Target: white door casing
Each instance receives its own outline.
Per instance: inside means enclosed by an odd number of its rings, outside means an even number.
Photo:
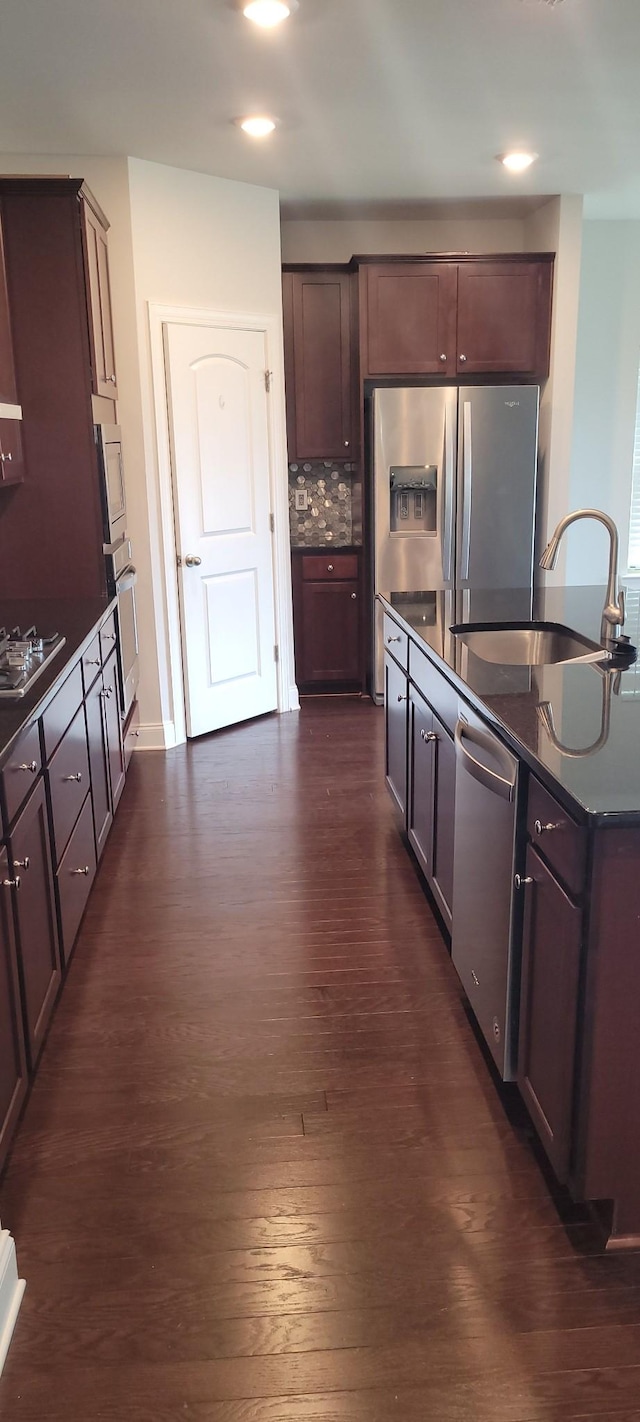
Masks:
[[[182,560],[178,570],[182,651],[188,736],[195,736],[277,708],[275,625],[267,396],[265,381],[267,357],[264,331],[214,325],[165,324],[164,332],[177,551]],[[201,560],[190,567],[186,558]]]

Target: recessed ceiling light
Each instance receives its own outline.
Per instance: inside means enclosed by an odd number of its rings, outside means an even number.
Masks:
[[[521,173],[530,167],[538,157],[538,153],[531,153],[520,151],[515,151],[499,156],[499,160],[510,172]]]
[[[267,116],[260,116],[256,115],[237,120],[242,130],[251,136],[257,138],[264,138],[274,131],[276,125],[275,121]]]
[[[292,14],[294,10],[298,8],[297,0],[241,0],[241,7],[245,16],[259,26],[265,28],[272,28],[277,26]]]

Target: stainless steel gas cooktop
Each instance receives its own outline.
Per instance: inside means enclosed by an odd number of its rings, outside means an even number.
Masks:
[[[10,632],[0,627],[0,698],[18,699],[26,694],[41,673],[64,644],[66,639],[56,632],[44,634],[33,626],[23,633],[18,626]]]

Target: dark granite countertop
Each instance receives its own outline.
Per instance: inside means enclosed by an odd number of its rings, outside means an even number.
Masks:
[[[362,550],[362,544],[347,543],[340,543],[333,540],[328,542],[311,546],[300,544],[291,544],[291,552],[297,554],[308,554],[323,555],[335,551],[346,553],[360,553]]]
[[[16,701],[0,697],[0,766],[17,736],[40,716],[73,662],[77,660],[89,643],[97,625],[101,623],[116,604],[116,599],[53,600],[33,599],[0,601],[0,626],[10,629],[18,625],[24,629],[34,624],[44,633],[58,632],[66,638],[65,643],[38,678],[32,689]]]
[[[418,642],[423,643],[459,690],[497,727],[526,762],[581,818],[592,817],[607,823],[640,824],[640,660],[619,672],[592,664],[523,667],[491,664],[472,653],[451,634],[450,627],[457,622],[514,621],[530,617],[528,589],[506,589],[459,593],[457,609],[451,592],[433,591],[380,593],[380,600]],[[534,595],[533,618],[562,623],[599,643],[604,587],[541,587]],[[628,588],[624,631],[640,649],[640,597],[636,588]]]

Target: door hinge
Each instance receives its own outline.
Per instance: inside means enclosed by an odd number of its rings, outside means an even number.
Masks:
[[[273,373],[269,370],[265,370],[264,374],[265,380],[265,389],[268,394],[271,390],[272,377]]]
[[[269,515],[269,522],[270,530],[273,534],[275,531],[275,517],[272,511]]]
[[[277,664],[279,661],[279,645],[275,643],[274,648],[274,660]]]

